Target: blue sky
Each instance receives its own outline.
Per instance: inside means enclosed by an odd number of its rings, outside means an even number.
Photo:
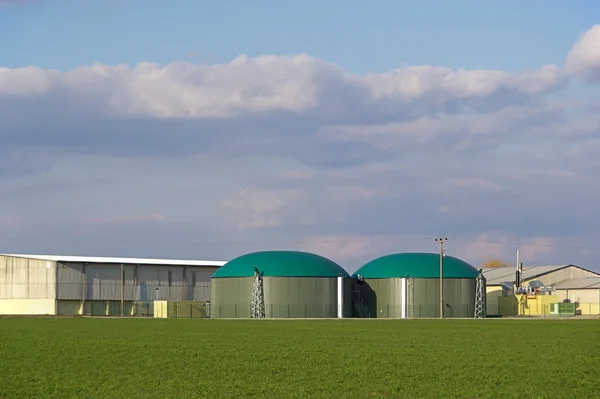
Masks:
[[[511,261],[518,247],[525,265],[573,263],[598,270],[600,234],[597,228],[600,187],[600,3],[553,1],[383,1],[368,3],[355,1],[287,2],[245,1],[37,0],[0,1],[0,98],[0,253],[42,253],[72,255],[154,257],[227,260],[247,252],[265,249],[295,249],[318,253],[339,262],[350,272],[372,258],[393,252],[438,250],[434,237],[448,237],[447,252],[476,264],[493,257]]]
[[[562,63],[565,54],[579,34],[594,24],[600,15],[600,3],[592,0],[573,2],[555,0],[541,1],[405,1],[386,0],[370,2],[337,0],[292,2],[227,0],[217,1],[180,0],[176,1],[110,0],[30,0],[20,5],[0,8],[0,64],[12,67],[35,65],[63,70],[99,62],[113,65],[121,63],[135,64],[141,61],[167,63],[176,60],[214,62],[226,62],[243,53],[251,55],[306,53],[338,64],[355,73],[380,72],[404,65],[425,64],[472,68],[496,68],[506,70],[530,69],[549,63]]]

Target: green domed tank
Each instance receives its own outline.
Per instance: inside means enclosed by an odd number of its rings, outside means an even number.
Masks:
[[[371,317],[386,318],[427,318],[440,316],[440,255],[433,253],[399,253],[380,257],[369,262],[360,268],[353,274],[353,278],[358,279],[361,294],[368,307]],[[474,317],[476,282],[479,271],[463,260],[450,256],[443,256],[443,265],[444,317]]]
[[[343,302],[342,308],[343,317],[352,317],[352,281],[348,273],[335,262],[316,254],[296,251],[263,251],[246,254],[228,262],[216,271],[211,278],[211,318],[249,318],[251,311],[254,268],[258,269],[263,277],[265,312],[267,318],[335,318],[339,316],[338,307],[339,297]],[[340,283],[338,277],[341,277],[342,290],[338,289]]]

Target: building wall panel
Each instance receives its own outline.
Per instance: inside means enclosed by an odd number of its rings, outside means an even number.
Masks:
[[[193,267],[162,265],[104,264],[95,263],[87,264],[68,262],[60,262],[58,269],[58,298],[62,300],[109,301],[120,301],[122,296],[124,301],[140,301],[144,302],[157,300],[180,301],[184,300],[205,301],[210,300],[210,278],[218,267]],[[123,267],[123,277],[120,268]]]
[[[0,299],[0,315],[56,315],[56,301],[53,299]]]
[[[365,279],[361,287],[361,294],[366,302],[372,317],[383,318],[401,318],[403,306],[402,289],[402,278],[390,278],[388,279]],[[432,318],[439,317],[439,279],[423,279],[407,278],[406,318]],[[444,291],[444,317],[474,317],[474,310],[476,279],[444,279],[443,285]]]
[[[186,273],[188,292],[187,300],[204,302],[210,300],[211,292],[211,277],[218,268],[214,267],[188,267],[187,273]]]
[[[83,282],[82,265],[72,264],[59,264],[57,266],[57,299],[72,300],[81,299],[83,294]]]
[[[66,300],[57,300],[57,315],[82,315],[82,301]]]
[[[253,277],[245,277],[243,278],[216,278],[211,280],[211,318],[250,318],[252,295]]]
[[[55,299],[56,295],[55,285],[56,277],[56,272],[55,263],[48,261],[24,258],[5,256],[0,256],[0,299]]]
[[[499,315],[498,301],[500,297],[508,294],[507,290],[500,286],[487,286],[486,289],[486,311],[487,315]]]
[[[528,277],[527,275],[524,275],[522,284],[523,286],[527,285],[529,281],[534,280],[538,280],[545,284],[544,285],[548,286],[570,279],[593,277],[597,277],[599,275],[593,272],[584,270],[574,266],[570,266],[564,268],[533,279]]]
[[[474,317],[476,279],[443,279],[444,301],[444,317],[448,318],[459,317]],[[409,296],[408,301],[408,309],[409,317],[439,317],[439,279],[409,279],[409,284],[412,288],[413,296]],[[411,288],[409,288],[409,293],[411,292]]]

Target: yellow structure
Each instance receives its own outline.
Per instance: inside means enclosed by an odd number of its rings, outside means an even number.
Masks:
[[[502,296],[498,298],[498,314],[505,316],[549,316],[550,312],[550,304],[559,302],[557,295],[519,295]]]
[[[154,301],[154,318],[208,318],[207,306],[208,308],[207,302],[182,301]]]

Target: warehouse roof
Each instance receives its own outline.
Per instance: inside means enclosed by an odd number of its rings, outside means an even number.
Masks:
[[[7,256],[59,262],[94,263],[105,263],[156,265],[176,265],[199,266],[222,266],[227,262],[221,261],[193,260],[154,259],[146,258],[129,258],[107,257],[73,256],[51,255],[16,254],[15,254],[0,254],[0,256]]]
[[[263,276],[268,277],[339,277],[337,276],[349,277],[348,273],[340,266],[336,263],[322,256],[310,253],[297,251],[263,251],[246,254],[238,257],[228,262],[213,274],[212,278],[245,277],[250,277],[254,275],[255,266]]]
[[[556,284],[554,286],[555,289],[600,289],[600,277],[590,277],[586,278],[581,278],[566,280]]]
[[[483,273],[486,279],[487,285],[501,285],[512,284],[516,282],[516,275],[517,267],[503,267],[501,268],[484,268]],[[575,267],[583,270],[587,270],[575,265],[570,264],[566,265],[558,265],[536,266],[524,266],[523,269],[522,279],[530,280],[530,279],[535,278],[569,267]]]
[[[440,255],[435,253],[399,253],[380,257],[369,262],[357,270],[353,276],[357,278],[358,274],[364,278],[402,278],[407,276],[415,278],[440,278]],[[446,255],[443,259],[443,278],[476,278],[478,274],[478,270],[471,265],[460,259]]]

